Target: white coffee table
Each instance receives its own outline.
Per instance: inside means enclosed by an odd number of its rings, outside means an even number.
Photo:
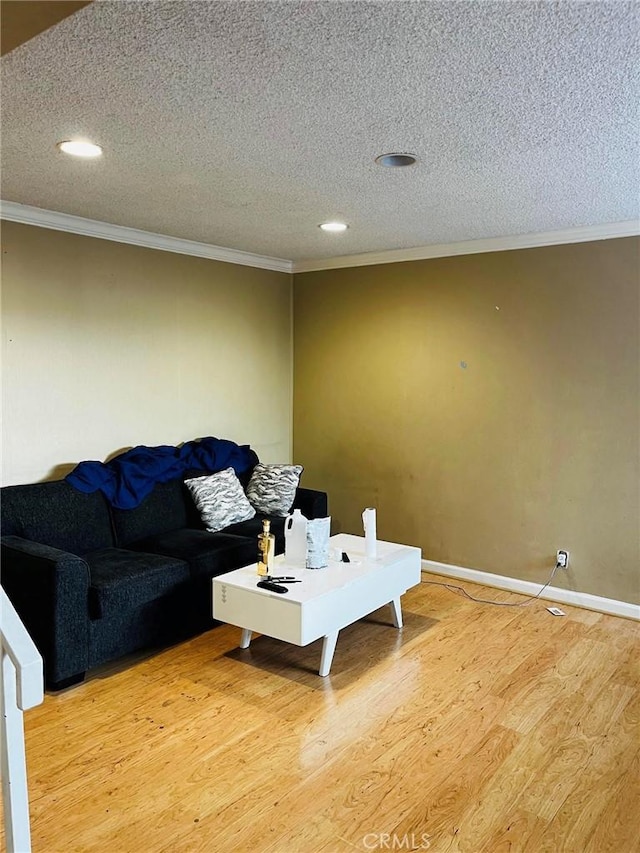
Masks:
[[[418,548],[378,540],[376,560],[365,557],[364,538],[347,534],[331,536],[331,548],[346,552],[352,562],[331,562],[325,569],[311,570],[287,564],[283,555],[276,558],[274,574],[295,577],[303,582],[288,585],[288,593],[282,594],[258,588],[256,563],[214,578],[212,584],[214,619],[240,627],[242,631],[240,647],[247,648],[255,632],[304,647],[319,638],[324,637],[319,674],[325,676],[329,675],[339,631],[387,603],[391,605],[393,623],[396,628],[402,628],[401,595],[420,582],[421,552]]]

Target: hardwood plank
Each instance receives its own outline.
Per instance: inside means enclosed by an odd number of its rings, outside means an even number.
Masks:
[[[638,820],[638,804],[640,800],[640,752],[636,752],[627,774],[618,781],[603,804],[592,835],[585,847],[585,853],[620,853],[620,851],[640,851],[640,820]]]
[[[541,853],[543,849],[543,842],[544,832],[547,827],[547,822],[538,817],[516,807],[494,830],[481,847],[470,847],[468,851],[478,851],[478,853],[513,853],[514,849],[521,853]],[[554,848],[554,853],[560,849]]]
[[[576,693],[575,702],[569,701],[560,702],[545,715],[528,747],[537,751],[536,774],[523,791],[519,801],[525,809],[548,821],[552,820],[559,808],[572,793],[600,744],[617,721],[632,695],[632,690],[627,687],[616,687],[612,685],[604,689],[595,700],[588,700]],[[554,745],[551,751],[548,745],[551,741]]]
[[[536,726],[545,714],[548,708],[555,704],[559,695],[566,697],[579,689],[582,695],[589,699],[597,693],[603,680],[608,681],[616,665],[614,659],[608,654],[606,645],[584,637],[570,646],[560,655],[555,663],[532,683],[528,681],[521,690],[516,691],[509,711],[505,716],[503,724],[522,732],[529,732]],[[593,664],[598,659],[600,669]]]
[[[596,715],[592,721],[590,735],[595,740],[587,762],[580,773],[576,774],[574,787],[548,826],[544,839],[549,849],[559,849],[562,843],[569,849],[587,849],[587,840],[593,836],[602,838],[602,827],[612,824],[609,828],[610,838],[614,840],[628,832],[633,834],[639,824],[636,819],[638,786],[640,779],[638,774],[637,753],[640,707],[640,695],[635,690],[632,699],[625,706],[620,715],[602,728],[598,724]],[[636,846],[607,846],[602,839],[600,848],[594,847],[593,851],[610,849],[623,853],[640,849]],[[630,806],[627,811],[621,811],[618,818],[611,818],[616,801],[614,795]],[[633,792],[637,799],[634,805],[625,797],[628,791]],[[588,721],[585,729],[590,728]]]

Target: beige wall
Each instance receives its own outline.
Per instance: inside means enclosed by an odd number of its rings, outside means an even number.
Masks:
[[[334,531],[361,532],[360,510],[367,505],[377,506],[379,536],[421,546],[424,558],[534,581],[546,580],[559,547],[571,550],[571,572],[558,575],[553,584],[620,600],[639,602],[639,509],[638,241],[634,238],[303,274],[294,280],[295,379],[294,398],[294,456],[305,465],[305,483],[328,489]]]
[[[264,461],[289,461],[291,448],[291,276],[5,222],[2,227],[2,299],[3,485],[63,476],[78,460],[103,459],[124,448],[138,444],[175,444],[209,434],[252,445]]]

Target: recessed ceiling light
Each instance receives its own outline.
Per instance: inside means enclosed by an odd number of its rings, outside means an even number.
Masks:
[[[57,146],[62,152],[74,156],[86,158],[94,158],[102,155],[102,147],[87,141],[75,140],[68,140],[57,143]]]
[[[406,153],[386,153],[375,158],[376,164],[388,167],[404,167],[413,165],[416,163],[417,159],[415,155]]]
[[[338,233],[343,232],[348,228],[347,224],[340,222],[334,221],[322,223],[319,227],[325,232]]]

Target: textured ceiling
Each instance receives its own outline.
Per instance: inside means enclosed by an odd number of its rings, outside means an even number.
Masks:
[[[279,258],[314,259],[618,222],[638,217],[639,161],[638,107],[640,91],[639,6],[636,2],[441,2],[398,0],[379,2],[203,2],[117,2],[98,0],[2,57],[2,199],[125,226]],[[56,152],[55,143],[78,135],[102,144],[105,156],[96,161],[79,161]],[[391,151],[413,151],[420,160],[415,167],[392,170],[374,165],[376,155]],[[334,217],[350,223],[349,231],[338,237],[324,234],[316,225]]]

